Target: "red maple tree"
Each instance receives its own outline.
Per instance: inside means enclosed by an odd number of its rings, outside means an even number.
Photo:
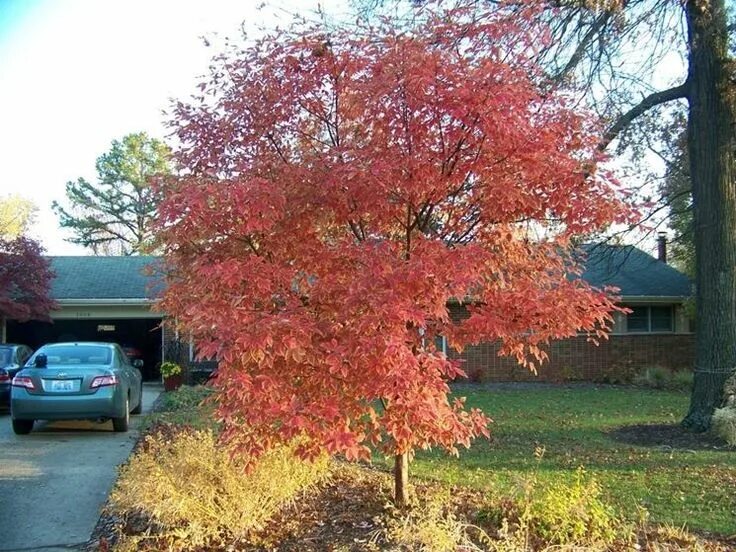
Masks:
[[[492,15],[474,18],[456,10],[437,15],[408,34],[386,26],[329,31],[305,24],[266,37],[247,48],[219,56],[196,101],[177,104],[173,123],[181,145],[177,155],[185,175],[161,182],[158,231],[170,272],[164,308],[195,336],[200,356],[219,358],[218,411],[224,425],[223,437],[254,457],[276,443],[299,438],[299,452],[307,458],[325,451],[354,459],[370,457],[371,446],[396,457],[396,501],[406,500],[407,459],[416,448],[442,447],[452,452],[488,431],[489,419],[478,410],[466,410],[461,398],[450,398],[448,382],[464,376],[461,363],[447,358],[434,344],[441,335],[453,349],[499,339],[504,353],[533,368],[544,360],[548,342],[584,331],[604,337],[614,304],[609,294],[573,277],[577,270],[571,240],[594,233],[628,216],[611,176],[600,169],[595,122],[571,106],[563,93],[540,88],[530,53],[539,35],[521,31],[527,25]],[[467,305],[468,318],[452,320],[447,307],[454,300]]]
[[[0,238],[0,319],[11,319],[23,322],[33,319],[48,320],[50,312],[56,305],[50,296],[51,281],[53,276],[48,259],[43,257],[43,249],[37,242],[27,237],[20,236],[15,238]]]

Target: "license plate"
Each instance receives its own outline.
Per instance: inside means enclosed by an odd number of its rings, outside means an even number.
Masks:
[[[56,392],[67,392],[75,390],[74,382],[71,380],[53,380],[51,383],[51,391]]]

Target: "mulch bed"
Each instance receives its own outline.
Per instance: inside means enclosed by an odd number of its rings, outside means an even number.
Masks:
[[[385,514],[390,505],[387,475],[374,470],[338,467],[328,481],[317,490],[309,493],[277,514],[258,534],[252,536],[250,540],[255,545],[243,550],[277,550],[287,552],[309,552],[336,549],[347,551],[365,550],[372,546],[379,546],[383,541],[381,533]]]
[[[611,438],[617,441],[637,446],[659,448],[693,450],[707,450],[734,451],[733,447],[729,447],[725,442],[708,433],[694,433],[686,430],[678,424],[646,424],[642,425],[634,425],[621,427],[608,433]]]
[[[329,478],[317,488],[310,491],[281,510],[259,531],[250,535],[247,542],[233,543],[230,547],[204,548],[197,552],[264,552],[268,551],[291,552],[313,552],[338,550],[342,552],[397,550],[386,543],[385,525],[395,512],[391,502],[391,490],[392,480],[389,474],[369,466],[352,465],[337,462]],[[139,514],[128,515],[124,518],[113,515],[109,508],[105,508],[92,538],[85,549],[87,552],[112,550],[120,535],[155,534],[160,529]],[[453,509],[461,515],[472,515],[475,506],[483,501],[485,493],[463,488],[453,489]],[[441,485],[428,483],[415,486],[414,491],[420,501],[438,490]],[[159,549],[153,539],[148,541],[145,550],[167,550],[165,543]]]

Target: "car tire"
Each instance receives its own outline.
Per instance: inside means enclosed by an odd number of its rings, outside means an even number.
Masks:
[[[129,418],[130,414],[129,409],[129,397],[126,397],[125,404],[125,413],[123,417],[117,418],[112,418],[114,432],[127,432],[129,427]]]
[[[136,415],[141,414],[142,412],[142,402],[143,386],[141,382],[141,384],[139,394],[139,404],[132,410],[131,414]]]
[[[28,420],[12,419],[12,425],[14,433],[18,435],[25,435],[30,433],[32,429],[34,424],[34,420]]]

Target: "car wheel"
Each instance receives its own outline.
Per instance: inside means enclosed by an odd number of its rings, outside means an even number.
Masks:
[[[12,419],[12,425],[14,433],[18,435],[25,435],[31,432],[34,424],[34,420],[26,420]]]
[[[126,397],[125,404],[125,413],[123,417],[117,418],[112,418],[114,432],[127,432],[129,427],[129,419],[130,415],[129,410],[129,397]]]
[[[132,410],[131,414],[137,415],[142,413],[142,401],[143,387],[142,383],[141,383],[139,395],[139,402],[137,406]]]

